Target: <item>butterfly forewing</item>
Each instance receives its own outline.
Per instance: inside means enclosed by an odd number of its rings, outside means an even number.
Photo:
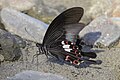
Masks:
[[[44,38],[43,41],[43,45],[49,45],[49,44],[52,40],[53,42],[55,38],[59,38],[57,37],[64,35],[62,34],[66,32],[64,27],[65,25],[78,23],[81,18],[83,15],[83,8],[79,7],[73,7],[75,8],[71,8],[65,11],[55,18],[52,22],[48,28]],[[59,33],[56,33],[59,31],[60,32],[58,36],[55,35]]]

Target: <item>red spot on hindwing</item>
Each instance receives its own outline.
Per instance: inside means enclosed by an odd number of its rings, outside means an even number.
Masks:
[[[68,44],[68,41],[65,41],[65,44]]]
[[[73,63],[73,64],[78,65],[80,62],[78,60],[74,60]]]
[[[64,54],[64,60],[72,64],[71,64],[78,65],[81,63],[82,60],[81,60],[81,54],[80,51],[77,45],[74,44],[74,43],[71,42],[66,40],[65,41],[62,41],[62,44],[63,46],[67,46],[68,45],[68,47],[63,47],[65,51],[68,52]],[[70,51],[68,51],[70,49]],[[68,50],[67,49],[68,49]]]
[[[71,61],[70,58],[71,57],[67,55],[65,59],[67,61]]]

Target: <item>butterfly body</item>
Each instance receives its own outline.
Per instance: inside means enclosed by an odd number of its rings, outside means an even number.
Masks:
[[[97,55],[93,52],[94,53],[88,52],[89,54],[86,55],[86,53],[81,51],[82,48],[81,45],[78,45],[82,42],[81,41],[77,39],[77,34],[83,29],[85,25],[81,23],[78,23],[81,18],[83,14],[83,8],[79,7],[73,7],[75,8],[71,8],[65,11],[56,17],[52,22],[48,28],[44,37],[43,42],[42,44],[37,43],[36,46],[37,46],[39,50],[39,54],[37,55],[41,54],[45,54],[48,57],[50,55],[54,56],[59,59],[60,58],[71,63],[72,64],[78,65],[83,61],[85,60],[82,59],[83,55],[88,57],[95,58],[96,56]]]

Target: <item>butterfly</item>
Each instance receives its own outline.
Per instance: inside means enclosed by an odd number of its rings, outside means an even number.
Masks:
[[[79,65],[80,63],[85,61],[87,59],[83,59],[84,56],[91,58],[96,58],[96,53],[92,52],[84,52],[80,49],[82,49],[82,44],[83,42],[79,39],[77,35],[78,35],[79,32],[83,29],[85,25],[81,23],[79,23],[79,22],[83,15],[84,11],[85,10],[81,7],[72,7],[74,8],[67,9],[67,10],[63,12],[54,19],[49,26],[45,34],[42,44],[38,43],[36,43],[37,48],[38,46],[39,53],[35,55],[45,54],[48,58],[48,56],[53,56],[57,58],[58,59],[63,59],[63,60],[68,62],[74,65]],[[96,61],[90,60],[89,59],[86,61],[90,61],[94,62]]]

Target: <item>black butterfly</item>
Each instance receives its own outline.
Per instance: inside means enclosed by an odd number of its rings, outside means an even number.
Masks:
[[[81,45],[81,41],[78,39],[77,38],[77,34],[84,28],[84,24],[80,23],[78,23],[82,16],[83,16],[83,12],[84,12],[83,8],[79,7],[75,7],[71,8],[65,11],[56,17],[52,22],[48,28],[44,37],[43,42],[42,44],[37,43],[36,46],[37,46],[39,50],[39,54],[37,54],[35,55],[44,54],[48,57],[50,55],[54,56],[59,59],[61,58],[62,59],[76,65],[79,65],[81,61],[82,61],[86,60],[82,58],[82,57],[86,56],[90,58],[96,58],[96,54],[93,52],[82,52],[81,49],[82,49]],[[96,62],[92,60],[87,60],[87,61],[91,61]]]

